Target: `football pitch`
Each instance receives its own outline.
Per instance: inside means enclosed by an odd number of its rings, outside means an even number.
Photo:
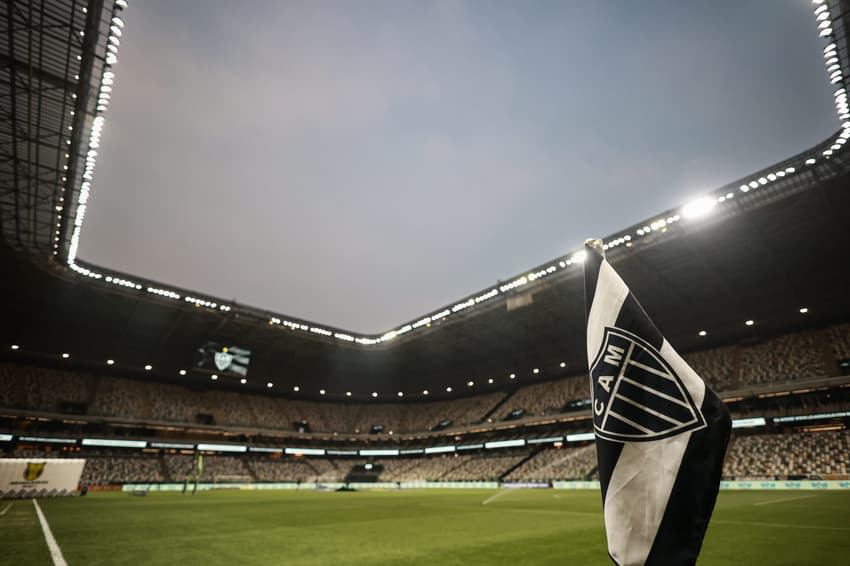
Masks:
[[[84,498],[40,500],[39,504],[68,565],[200,564],[206,566],[242,564],[333,565],[466,565],[473,564],[608,565],[599,492],[543,490],[431,490],[352,492],[238,491],[199,492],[194,497],[177,493],[152,493],[142,498],[123,493],[96,493]],[[702,565],[827,565],[850,564],[850,492],[726,491],[721,493],[698,563]],[[32,500],[0,501],[0,565],[52,565],[50,553]]]

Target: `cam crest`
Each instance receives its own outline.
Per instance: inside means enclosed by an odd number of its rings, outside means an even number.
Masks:
[[[599,437],[618,442],[653,441],[706,427],[704,418],[681,379],[657,349],[636,335],[615,327],[606,327],[600,349],[591,367],[592,408],[595,432]]]
[[[230,365],[233,359],[233,355],[225,351],[220,352],[216,352],[214,356],[214,362],[216,367],[221,371],[226,370]]]
[[[36,463],[28,462],[24,471],[23,476],[26,481],[33,481],[39,478],[42,474],[45,468],[46,462]]]

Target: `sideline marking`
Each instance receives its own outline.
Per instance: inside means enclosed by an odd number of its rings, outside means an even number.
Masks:
[[[509,492],[505,489],[501,489],[500,491],[488,498],[483,501],[481,505],[485,505],[499,497]]]
[[[811,495],[807,495],[791,497],[776,499],[754,503],[753,505],[756,506],[766,505],[776,503],[790,501],[816,497],[816,493]]]
[[[67,566],[67,564],[47,522],[46,518],[43,513],[35,498],[33,498],[32,501],[39,519],[47,545],[49,549],[53,562],[54,566]]]
[[[0,510],[0,516],[1,516],[5,515],[7,511],[11,508],[12,504],[13,503],[9,503],[1,512]]]

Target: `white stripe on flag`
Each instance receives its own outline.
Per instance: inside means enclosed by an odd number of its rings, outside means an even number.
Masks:
[[[588,368],[592,366],[595,357],[601,346],[604,335],[604,327],[609,326],[614,326],[616,322],[623,303],[629,295],[629,289],[607,261],[602,261],[600,268],[592,305],[588,316],[587,337]]]
[[[619,565],[643,564],[647,559],[668,503],[686,449],[692,433],[688,432],[662,440],[647,442],[626,442],[609,481],[604,510],[607,537],[610,552]],[[673,349],[665,339],[659,351],[687,388],[696,406],[701,407],[705,393],[705,384]]]
[[[625,442],[609,483],[604,508],[606,530],[609,549],[617,564],[624,565],[644,564],[648,556],[665,511],[681,462],[692,433],[688,432],[670,438],[647,442]]]

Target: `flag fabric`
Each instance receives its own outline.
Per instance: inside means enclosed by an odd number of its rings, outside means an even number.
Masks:
[[[664,338],[619,276],[604,257],[601,240],[586,241],[584,267],[587,320],[587,346],[594,427],[608,549],[611,559],[620,566],[643,565],[679,566],[695,564],[717,496],[724,457],[731,429],[731,419],[727,408]]]

